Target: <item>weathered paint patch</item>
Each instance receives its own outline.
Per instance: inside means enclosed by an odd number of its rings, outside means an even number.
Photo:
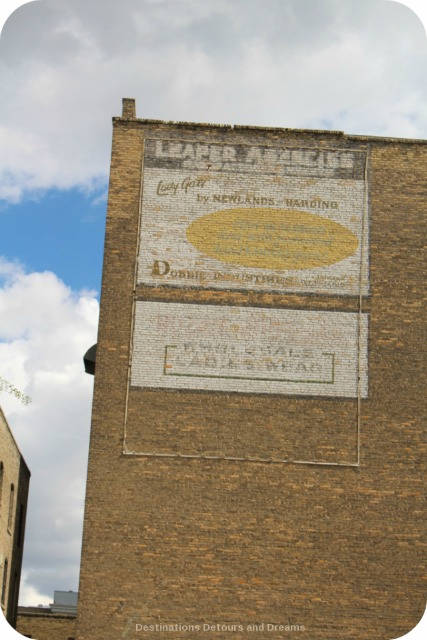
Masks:
[[[187,240],[203,254],[225,263],[256,268],[288,270],[308,269],[332,265],[354,254],[358,246],[358,238],[349,229],[334,221],[305,211],[264,208],[234,208],[215,212],[196,219],[189,226],[186,232]]]

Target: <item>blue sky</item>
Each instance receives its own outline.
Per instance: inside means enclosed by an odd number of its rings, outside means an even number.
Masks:
[[[426,34],[417,16],[400,3],[376,0],[207,0],[43,0],[24,5],[8,19],[0,39],[0,134],[2,153],[0,157],[0,374],[33,399],[28,407],[1,391],[0,402],[32,472],[31,496],[27,523],[21,603],[30,604],[49,603],[55,589],[77,589],[86,466],[93,380],[82,371],[82,354],[96,339],[111,136],[111,117],[121,113],[121,97],[136,97],[137,117],[307,128],[330,128],[358,134],[419,138],[427,138]]]
[[[88,194],[76,187],[65,190],[49,189],[36,197],[26,196],[16,203],[4,203],[0,212],[1,227],[0,246],[0,255],[11,261],[18,259],[24,262],[28,271],[52,271],[69,286],[74,290],[87,289],[100,292],[106,205],[105,189],[97,193]]]

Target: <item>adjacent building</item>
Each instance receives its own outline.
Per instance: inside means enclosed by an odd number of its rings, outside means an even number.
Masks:
[[[114,119],[110,178],[77,621],[77,640],[115,640],[119,638],[196,638],[203,632],[219,638],[284,637],[289,630],[308,640],[367,640],[400,637],[418,622],[426,606],[423,572],[424,494],[422,350],[422,251],[426,188],[427,147],[426,141],[353,135],[343,132],[168,122],[137,119],[134,100],[124,99],[122,116]],[[94,348],[86,359],[95,372]]]
[[[18,606],[17,624],[16,628],[23,636],[37,640],[75,640],[77,603],[78,593],[73,591],[64,591],[54,590],[54,601],[48,607],[42,606],[37,607],[27,606]]]
[[[15,627],[19,591],[24,539],[27,504],[30,476],[30,472],[18,447],[3,412],[0,407],[0,568],[1,590],[1,609],[10,624]]]

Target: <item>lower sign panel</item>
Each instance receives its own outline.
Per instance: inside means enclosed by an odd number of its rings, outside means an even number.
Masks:
[[[368,391],[367,360],[367,314],[339,312],[257,308],[137,301],[135,312],[131,380],[131,387],[198,390],[209,391],[312,396],[326,396],[338,398],[366,398]]]

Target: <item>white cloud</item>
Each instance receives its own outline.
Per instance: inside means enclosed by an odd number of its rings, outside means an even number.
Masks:
[[[50,596],[42,593],[33,586],[28,583],[28,572],[23,571],[21,576],[20,593],[20,606],[36,606],[40,605],[47,606],[52,602],[53,598],[53,594]]]
[[[0,394],[0,402],[32,474],[30,487],[24,559],[25,579],[23,597],[27,604],[37,604],[45,602],[37,594],[51,594],[53,584],[58,589],[77,589],[84,495],[84,483],[87,459],[92,389],[92,377],[84,373],[82,357],[84,353],[96,340],[98,304],[93,292],[72,292],[53,272],[27,273],[21,265],[0,259],[0,375],[33,399],[30,405],[25,405],[4,390]]]
[[[172,2],[168,0],[124,0],[120,4],[109,0],[60,0],[26,4],[9,19],[0,41],[0,72],[8,97],[0,103],[2,149],[0,197],[10,201],[18,201],[23,192],[52,187],[98,187],[107,174],[111,135],[111,116],[119,114],[123,95],[137,98],[137,112],[141,117],[313,128],[340,128],[352,133],[414,137],[426,137],[427,126],[425,69],[427,46],[423,27],[414,14],[402,4],[380,0],[270,0],[268,10],[257,0],[217,0]]]

